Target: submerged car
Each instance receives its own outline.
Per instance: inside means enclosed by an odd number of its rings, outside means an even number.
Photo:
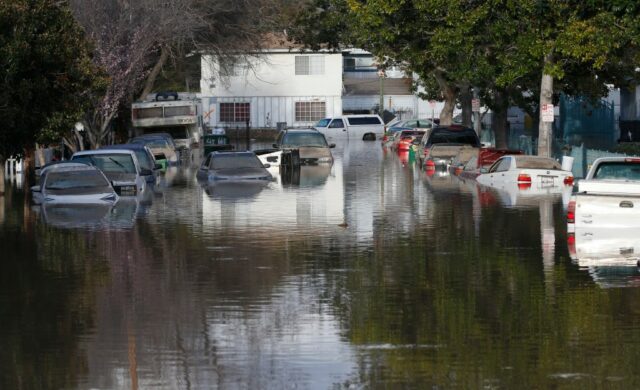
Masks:
[[[299,157],[301,165],[308,164],[333,163],[333,158],[330,149],[335,147],[335,144],[328,144],[324,135],[320,132],[314,129],[292,129],[288,130],[284,130],[279,133],[273,146],[275,149],[283,151],[292,150],[298,150]]]
[[[118,195],[104,174],[96,167],[81,163],[73,162],[63,162],[43,168],[40,178],[40,184],[32,187],[34,203],[39,204],[57,203],[90,204],[112,204],[118,201]]]
[[[158,171],[162,170],[162,165],[157,163],[150,149],[146,146],[142,144],[121,144],[115,145],[104,146],[99,149],[104,150],[108,150],[121,149],[134,151],[138,160],[141,169],[145,169],[143,176],[148,183],[155,183],[158,175]]]
[[[220,180],[233,181],[237,181],[258,180],[269,181],[273,179],[272,175],[267,171],[268,165],[264,165],[253,152],[213,152],[209,153],[197,172],[197,178],[201,180],[216,181]]]
[[[72,161],[79,162],[95,166],[102,171],[109,180],[119,196],[135,196],[143,192],[146,187],[146,182],[143,177],[152,174],[149,170],[141,167],[134,151],[121,149],[115,149],[113,150],[96,150],[76,152],[71,159]]]
[[[562,170],[560,163],[551,158],[537,156],[523,155],[508,155],[500,158],[487,170],[483,170],[476,180],[481,184],[497,187],[513,184],[517,184],[520,189],[558,187],[573,184],[573,179],[572,172]]]
[[[458,153],[460,149],[466,146],[480,149],[481,144],[478,137],[473,129],[457,125],[451,125],[449,126],[438,126],[426,131],[418,147],[417,154],[417,158],[421,166],[426,168],[445,167],[450,164],[453,159]],[[433,153],[431,147],[438,144],[437,153]]]
[[[148,134],[132,138],[129,143],[146,145],[151,150],[155,159],[164,166],[174,166],[179,164],[179,155],[173,140],[162,134]]]
[[[417,143],[424,135],[426,131],[416,130],[400,130],[394,138],[392,148],[400,152],[403,151],[407,151],[411,148],[412,144]]]

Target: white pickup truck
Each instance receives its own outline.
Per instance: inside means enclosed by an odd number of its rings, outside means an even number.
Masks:
[[[598,159],[594,162],[585,179],[577,182],[577,190],[572,196],[569,202],[567,215],[568,229],[568,246],[571,257],[582,265],[633,264],[640,266],[640,158],[608,157]]]

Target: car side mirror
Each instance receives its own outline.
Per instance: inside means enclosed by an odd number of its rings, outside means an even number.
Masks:
[[[164,167],[160,164],[156,163],[154,166],[154,169],[156,170],[160,170]]]
[[[263,167],[266,168],[270,168],[271,166],[271,164],[267,163],[263,164]]]
[[[334,148],[337,146],[335,145],[337,144],[333,143],[329,145],[329,148]]]
[[[140,175],[143,176],[149,176],[153,174],[154,173],[150,170],[145,168],[142,168],[140,171]]]
[[[31,191],[34,192],[41,192],[41,190],[40,186],[36,185],[35,185],[31,187]]]

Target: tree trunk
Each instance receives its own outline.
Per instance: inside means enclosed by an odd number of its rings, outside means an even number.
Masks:
[[[466,127],[472,127],[473,123],[472,118],[472,92],[468,84],[464,84],[460,86],[460,90],[459,97],[462,108],[462,125]]]
[[[538,147],[538,156],[551,157],[551,145],[553,137],[552,128],[552,122],[544,122],[542,119],[542,109],[545,105],[553,103],[553,77],[548,73],[547,69],[553,62],[553,57],[550,53],[545,55],[544,62],[544,68],[541,81],[540,99],[539,108],[540,106]]]
[[[37,142],[36,144],[35,155],[39,164],[40,167],[43,167],[46,163],[44,156],[44,148],[42,148]]]
[[[161,55],[146,79],[144,87],[140,95],[139,100],[145,100],[146,96],[153,91],[154,86],[155,82],[163,67],[169,57],[170,51],[166,46],[162,46],[161,51]]]
[[[5,190],[5,161],[4,157],[0,156],[0,197],[4,196]],[[0,212],[4,211],[2,205],[0,205]]]
[[[508,148],[508,129],[507,114],[509,103],[508,96],[505,90],[496,89],[495,94],[493,111],[492,126],[494,131],[496,148],[503,149]]]
[[[447,126],[453,124],[453,112],[455,105],[456,99],[456,95],[454,87],[446,80],[442,71],[437,70],[434,72],[434,76],[441,90],[444,100],[444,106],[440,114],[440,125]]]

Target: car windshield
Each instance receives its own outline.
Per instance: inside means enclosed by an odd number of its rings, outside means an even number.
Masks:
[[[449,130],[442,129],[438,130],[435,130],[429,138],[428,143],[429,145],[445,143],[458,144],[462,144],[471,145],[476,147],[480,147],[478,138],[473,130],[467,131],[455,131]]]
[[[516,157],[516,167],[524,169],[536,169],[557,170],[561,170],[561,165],[556,161],[550,158],[523,157]]]
[[[314,126],[319,127],[327,127],[331,119],[329,118],[324,118],[326,119],[322,119]]]
[[[283,147],[327,147],[327,143],[325,138],[321,133],[313,132],[303,132],[297,133],[291,132],[287,132],[283,138],[282,143]]]
[[[146,150],[138,149],[134,150],[134,151],[138,160],[140,164],[141,168],[152,170],[153,170],[154,166],[154,164]]]
[[[597,179],[632,180],[640,180],[640,163],[632,162],[623,162],[601,162],[598,166],[593,177]]]
[[[236,154],[222,154],[224,155],[213,156],[211,164],[211,169],[217,170],[218,169],[248,168],[259,168],[263,166],[259,159],[255,155],[247,154],[240,155]]]
[[[48,190],[57,190],[61,191],[65,190],[92,189],[97,193],[102,192],[107,192],[111,191],[109,183],[100,172],[93,170],[85,170],[81,171],[50,172],[47,176],[45,188]]]
[[[136,166],[130,154],[91,154],[87,155],[74,156],[72,160],[82,162],[95,166],[105,173],[129,173],[136,174]]]
[[[170,143],[165,139],[157,138],[159,139],[135,139],[130,142],[140,144],[147,146],[152,149],[161,149],[163,148],[170,149],[171,147]]]

